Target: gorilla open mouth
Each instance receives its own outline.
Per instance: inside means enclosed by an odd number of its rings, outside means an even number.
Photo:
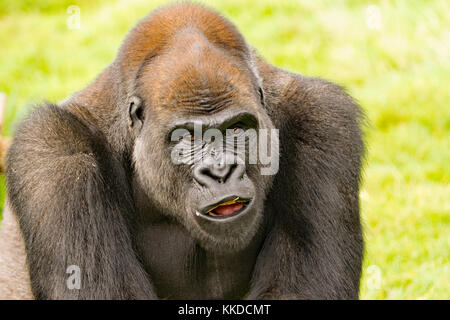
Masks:
[[[208,206],[201,210],[201,213],[204,215],[215,218],[222,218],[235,216],[241,213],[246,209],[252,199],[242,198],[236,196],[232,196],[223,199],[216,203]]]

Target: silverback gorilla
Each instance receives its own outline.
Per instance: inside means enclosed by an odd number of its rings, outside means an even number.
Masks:
[[[307,77],[281,70],[264,62],[247,43],[234,26],[218,14],[199,5],[184,3],[160,8],[139,22],[126,38],[115,60],[86,88],[74,94],[59,105],[48,104],[36,108],[18,128],[7,158],[6,173],[9,205],[19,224],[24,243],[32,295],[39,299],[358,299],[363,245],[358,198],[363,147],[361,128],[363,117],[359,107],[340,87],[320,79]],[[173,130],[182,128],[191,133],[193,123],[201,123],[202,127],[238,133],[248,129],[279,129],[279,169],[275,175],[262,175],[260,169],[262,163],[224,162],[222,156],[203,161],[175,164],[170,155],[177,142],[170,140]],[[80,268],[81,288],[70,288],[67,284],[67,268],[74,265]],[[201,140],[194,153],[202,152],[209,144]],[[179,141],[196,143],[196,136]]]

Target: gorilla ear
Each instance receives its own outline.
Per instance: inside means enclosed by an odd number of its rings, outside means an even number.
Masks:
[[[261,103],[264,107],[265,104],[265,101],[263,89],[260,87],[259,86],[258,91],[260,97]]]
[[[139,134],[140,130],[142,129],[144,118],[144,113],[142,101],[139,97],[135,96],[133,96],[130,101],[130,102],[128,110],[129,124],[130,126],[133,130],[136,135]]]

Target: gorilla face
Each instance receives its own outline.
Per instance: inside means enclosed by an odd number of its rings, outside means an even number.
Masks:
[[[255,81],[256,77],[248,67],[240,65],[208,47],[202,54],[189,57],[189,50],[175,50],[188,53],[182,57],[167,54],[150,64],[142,74],[139,98],[132,99],[130,106],[130,123],[136,135],[134,154],[134,167],[136,182],[145,195],[146,201],[153,206],[144,215],[160,214],[174,219],[183,225],[203,248],[225,252],[241,249],[250,243],[262,222],[265,194],[272,179],[261,175],[259,161],[251,162],[250,147],[257,145],[259,129],[269,129],[274,128],[262,105],[262,91]],[[198,47],[202,44],[191,44]],[[216,56],[211,59],[213,52]],[[170,62],[176,60],[177,64]]]

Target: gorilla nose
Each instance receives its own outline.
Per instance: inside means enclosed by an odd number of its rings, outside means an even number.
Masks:
[[[226,183],[236,179],[240,179],[244,173],[245,169],[244,165],[235,163],[229,164],[222,162],[214,162],[210,163],[203,163],[198,166],[194,169],[194,179],[202,185],[207,186],[216,183]]]

